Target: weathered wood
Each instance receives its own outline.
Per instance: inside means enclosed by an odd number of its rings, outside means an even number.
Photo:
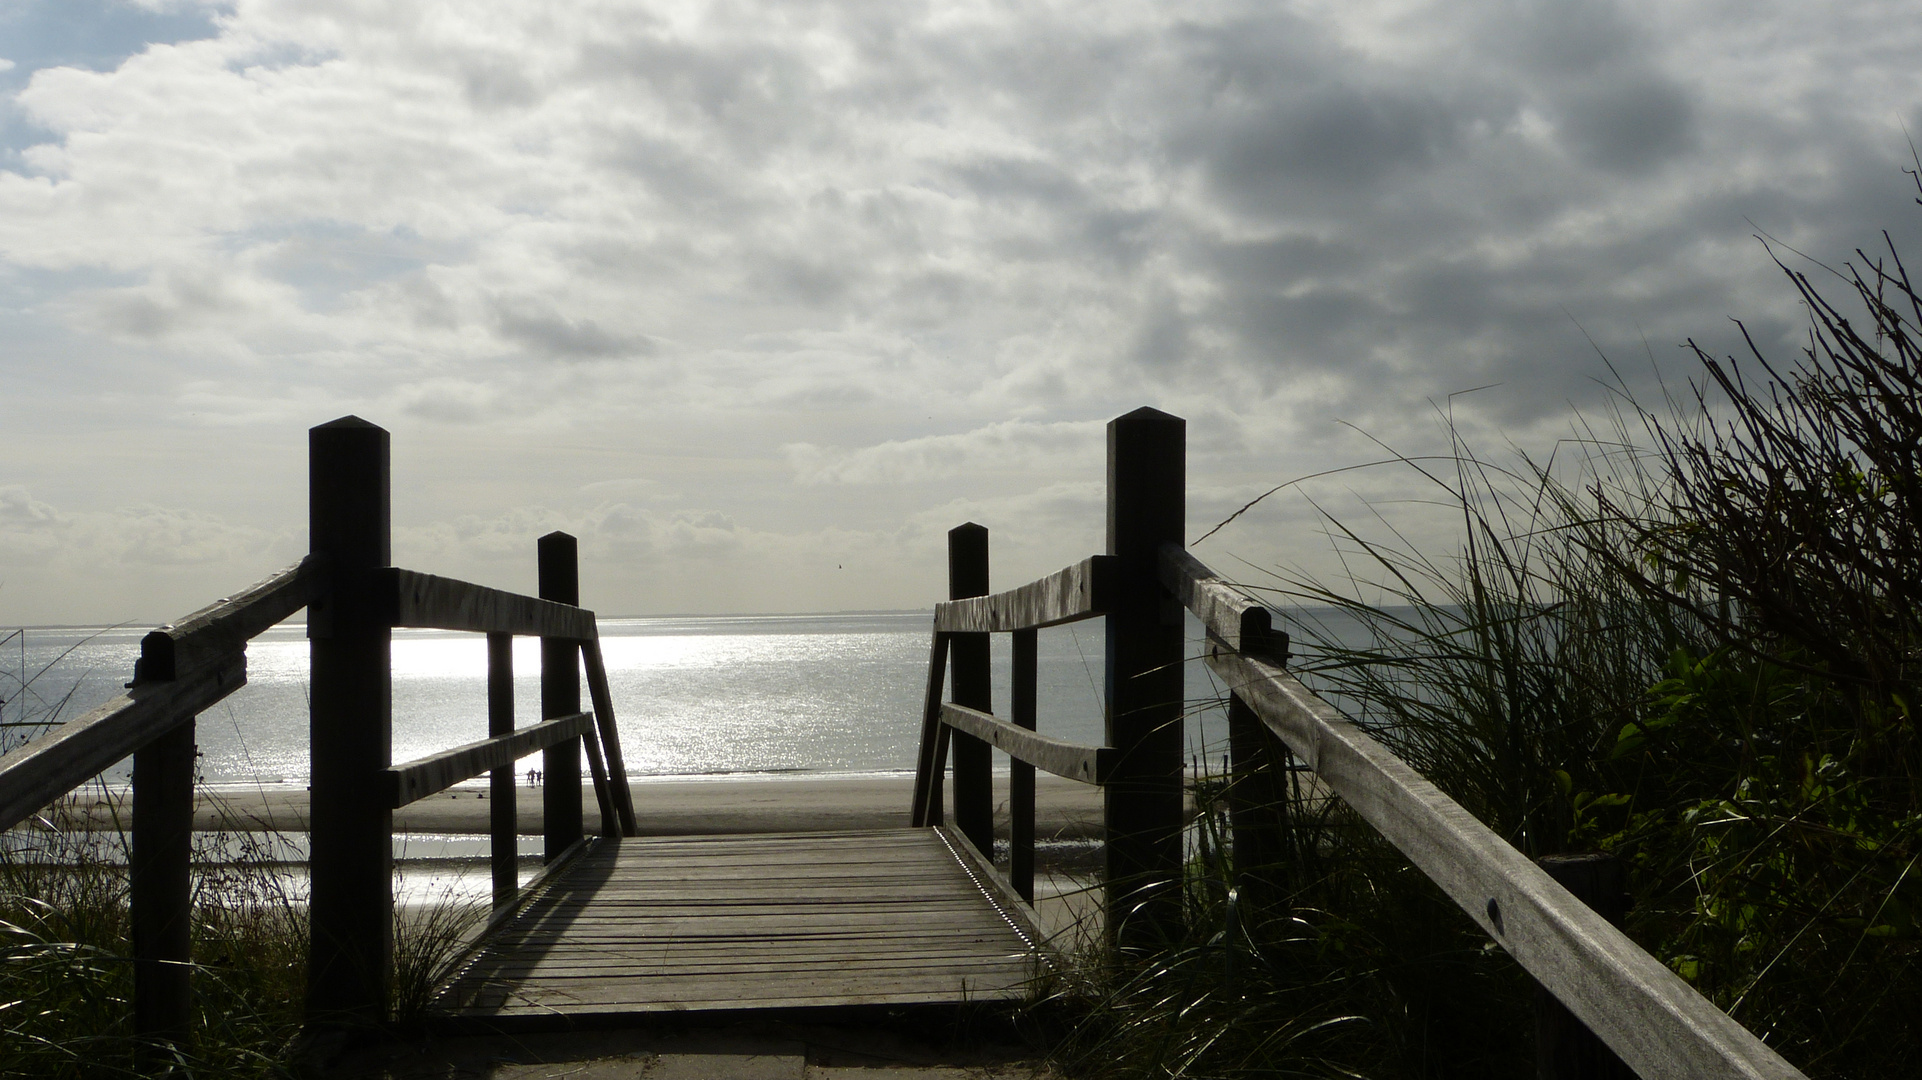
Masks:
[[[969,736],[988,743],[1017,759],[1056,775],[1090,784],[1105,784],[1113,773],[1117,752],[1112,748],[1086,746],[1039,734],[983,712],[950,702],[944,705],[941,714],[941,722]]]
[[[391,597],[382,570],[390,565],[390,445],[387,431],[351,415],[310,430],[310,551],[327,558],[330,588],[310,601],[310,915],[311,937],[307,1010],[311,1020],[360,1024],[384,1020],[392,954],[391,806],[375,795],[391,759]]]
[[[1180,877],[1185,745],[1183,735],[1183,631],[1178,607],[1159,581],[1160,551],[1165,544],[1182,545],[1185,517],[1185,420],[1143,407],[1108,424],[1107,552],[1118,558],[1119,596],[1107,619],[1105,720],[1107,741],[1118,753],[1103,794],[1107,827],[1105,886],[1106,927],[1122,948],[1149,948],[1178,937],[1181,919]]]
[[[617,724],[598,636],[582,644],[582,657],[601,746],[605,754],[614,805],[618,815],[620,835],[633,836],[639,832]]]
[[[575,606],[494,589],[463,581],[399,568],[385,569],[383,589],[392,589],[392,625],[398,627],[513,634],[581,642],[593,640],[598,632],[594,612]]]
[[[191,1011],[191,884],[195,727],[191,716],[134,753],[129,915],[134,961],[134,1027],[136,1035],[150,1044],[155,1062],[168,1057],[161,1045],[183,1045],[188,1036]]]
[[[1032,910],[995,867],[989,854],[975,850],[947,827],[943,826],[933,830],[963,869],[977,889],[989,902],[992,913],[1013,930],[1024,946],[1024,952],[1038,960],[1046,959],[1042,946],[1048,936],[1034,920]],[[961,919],[950,916],[947,922],[952,925],[960,923]]]
[[[1285,665],[1290,654],[1288,633],[1273,629],[1271,612],[1261,603],[1222,578],[1175,542],[1163,546],[1159,554],[1159,579],[1187,610],[1195,614],[1205,629],[1235,651]]]
[[[394,810],[492,770],[505,769],[511,778],[512,765],[521,758],[580,737],[592,728],[592,714],[575,713],[429,755],[383,771],[380,791]]]
[[[226,655],[243,651],[251,639],[306,606],[324,587],[323,559],[311,554],[303,560],[268,577],[229,598],[224,598],[145,635],[135,670],[134,681],[175,679],[177,672],[195,669]]]
[[[619,824],[619,816],[615,805],[599,743],[591,723],[582,732],[581,743],[587,762],[600,818],[600,833],[605,836],[620,836],[625,835]]]
[[[1042,956],[1019,928],[1022,915],[977,864],[962,861],[972,845],[932,829],[759,837],[639,838],[600,846],[584,856],[523,911],[485,939],[473,962],[436,1005],[445,1017],[568,1024],[588,1017],[620,1014],[884,1003],[949,1002],[1020,996]],[[740,871],[710,897],[689,895],[685,883],[658,883],[655,870],[663,857],[691,865],[737,863]],[[796,882],[793,859],[834,875]],[[905,870],[917,885],[901,891],[895,877]],[[864,858],[876,849],[889,852],[883,861]]]
[[[939,720],[950,645],[950,635],[937,630],[932,635],[928,676],[924,699],[922,731],[919,746],[911,819],[913,826],[922,827],[941,823],[944,817],[942,807],[942,781],[947,753],[948,729]]]
[[[1035,765],[1017,755],[1011,755],[1009,788],[1010,836],[1010,877],[1012,885],[1023,901],[1033,903],[1035,823]],[[1038,630],[1022,629],[1011,634],[1011,691],[1010,720],[1017,727],[1033,733],[1037,726]]]
[[[954,824],[981,852],[993,853],[993,822],[992,759],[988,743],[959,729],[951,739],[952,757]],[[992,685],[989,635],[984,632],[965,632],[951,636],[952,701],[985,713],[992,713]],[[950,599],[984,596],[989,588],[989,530],[975,523],[964,523],[948,533]]]
[[[1634,1073],[1545,987],[1536,982],[1534,996],[1537,1072],[1539,1080],[1635,1080]],[[1573,897],[1590,907],[1615,927],[1620,928],[1627,913],[1629,897],[1625,863],[1613,855],[1600,853],[1550,855],[1537,861],[1540,867]]]
[[[570,740],[549,746],[543,756],[543,812],[545,857],[551,862],[583,837],[581,786],[581,753],[579,740]],[[541,638],[541,695],[543,720],[580,713],[580,671],[578,638]],[[559,531],[542,536],[537,542],[539,592],[541,599],[564,605],[579,604],[578,547],[575,537]]]
[[[1645,1080],[1786,1080],[1804,1075],[1558,884],[1551,877],[1278,666],[1216,646],[1207,658],[1211,667],[1328,787],[1377,829]]]
[[[1288,810],[1283,771],[1288,753],[1262,723],[1252,708],[1237,694],[1229,694],[1230,781],[1225,792],[1229,812],[1234,866],[1238,889],[1243,899],[1256,910],[1271,912],[1286,894],[1285,819]]]
[[[0,831],[15,826],[70,790],[169,731],[183,719],[204,711],[246,683],[245,655],[236,652],[169,682],[140,681],[113,699],[5,754],[0,757]]]
[[[490,820],[490,854],[493,906],[499,908],[512,902],[518,893],[518,787],[516,773],[512,763],[492,766],[489,784]],[[487,685],[488,709],[488,731],[490,739],[513,734],[515,729],[514,706],[513,637],[508,633],[492,632],[487,635],[488,664]]]
[[[1007,592],[937,603],[935,610],[936,630],[951,632],[1005,632],[1043,628],[1107,614],[1115,602],[1118,566],[1113,556],[1097,555]]]

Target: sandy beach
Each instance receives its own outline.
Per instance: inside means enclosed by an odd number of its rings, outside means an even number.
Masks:
[[[892,828],[909,826],[913,776],[860,774],[778,778],[635,781],[631,787],[640,833],[648,836]],[[304,832],[308,818],[308,794],[305,790],[284,788],[230,789],[201,792],[196,801],[196,828],[202,831],[255,831]],[[1101,793],[1097,788],[1044,774],[1037,777],[1037,839],[1067,840],[1099,838],[1101,826]],[[460,835],[488,833],[491,806],[484,791],[469,787],[440,793],[395,811],[396,832]],[[82,794],[61,819],[69,828],[114,829],[130,820],[125,792]],[[516,812],[521,835],[542,832],[541,791],[524,785],[517,788]],[[591,786],[583,785],[583,812],[587,830],[599,831],[600,816]],[[1006,819],[1006,780],[996,784],[997,819]]]

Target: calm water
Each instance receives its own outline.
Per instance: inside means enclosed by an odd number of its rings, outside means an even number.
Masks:
[[[637,778],[702,776],[747,778],[797,774],[907,771],[913,768],[930,646],[929,613],[908,614],[604,619],[600,624],[603,651],[629,774]],[[198,720],[202,778],[213,784],[306,785],[308,773],[307,644],[302,625],[276,627],[254,641],[248,651],[248,684]],[[144,628],[28,629],[0,644],[0,724],[8,748],[42,729],[39,722],[76,716],[114,695],[129,677]],[[486,736],[485,641],[479,634],[397,630],[393,648],[394,762],[402,762]],[[1100,619],[1039,632],[1040,731],[1089,745],[1102,743],[1100,696],[1104,635]],[[1219,761],[1224,725],[1219,709],[1206,706],[1219,694],[1199,660],[1187,664],[1190,751]],[[538,717],[538,641],[520,638],[515,654],[518,723]],[[997,707],[1005,708],[1008,690],[1008,635],[993,638]],[[1190,619],[1188,636],[1198,656],[1200,628]],[[109,779],[125,778],[125,763]]]

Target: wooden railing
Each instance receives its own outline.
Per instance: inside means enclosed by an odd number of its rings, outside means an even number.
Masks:
[[[1106,830],[1105,914],[1111,939],[1122,949],[1151,949],[1179,928],[1183,765],[1181,609],[1193,613],[1206,632],[1205,662],[1229,689],[1231,776],[1275,775],[1268,732],[1434,882],[1572,1014],[1644,1080],[1786,1080],[1804,1075],[1382,745],[1288,674],[1288,638],[1274,629],[1269,611],[1183,550],[1184,421],[1145,408],[1108,425],[1108,552],[1013,590],[987,596],[987,531],[970,523],[950,532],[950,601],[937,605],[913,811],[916,826],[943,823],[943,777],[951,754],[955,825],[986,859],[993,851],[990,746],[1010,755],[1010,878],[1024,899],[1033,899],[1034,768],[1103,787]],[[1036,734],[1036,629],[1098,616],[1107,618],[1106,746],[1081,746]],[[1006,720],[992,714],[986,634],[1013,635],[1010,708]],[[1237,813],[1234,831],[1237,864],[1266,865],[1275,858],[1252,814]],[[953,701],[941,701],[951,671]]]
[[[382,1020],[393,966],[392,817],[394,810],[490,771],[493,898],[499,913],[518,900],[516,759],[544,752],[543,826],[547,861],[553,866],[584,844],[580,776],[584,747],[605,830],[632,836],[636,826],[593,612],[579,607],[575,538],[556,532],[538,540],[540,597],[529,597],[389,566],[389,433],[349,416],[310,430],[310,556],[244,591],[146,635],[126,693],[0,757],[0,830],[11,828],[130,754],[133,758],[130,891],[136,1033],[160,1045],[186,1036],[191,999],[190,882],[195,716],[245,684],[247,642],[305,607],[311,659],[310,922],[308,1016],[323,1022]],[[488,636],[488,738],[398,766],[391,764],[391,632],[398,627],[472,631]],[[517,635],[542,638],[542,722],[515,729],[511,638]],[[579,676],[585,667],[593,709],[581,711]]]

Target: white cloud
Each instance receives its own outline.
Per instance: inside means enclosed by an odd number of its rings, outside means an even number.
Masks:
[[[1101,422],[1032,423],[1021,421],[1005,421],[960,434],[896,440],[848,451],[834,451],[809,443],[790,444],[781,448],[802,484],[858,484],[926,482],[960,475],[1017,472],[1045,475],[1098,467],[1104,436]]]
[[[208,37],[102,50],[113,63],[20,63],[0,171],[0,312],[12,344],[0,380],[40,471],[27,478],[73,517],[116,514],[138,498],[280,536],[299,428],[351,410],[395,427],[397,477],[418,477],[397,516],[430,554],[502,558],[550,513],[584,528],[598,505],[650,556],[693,569],[716,554],[799,570],[805,543],[848,542],[880,563],[873,590],[917,588],[932,539],[895,532],[951,505],[1002,506],[1100,473],[1100,422],[1145,402],[1191,417],[1196,491],[1255,489],[1366,450],[1337,418],[1405,447],[1431,439],[1429,400],[1485,383],[1501,388],[1457,404],[1465,421],[1531,436],[1554,427],[1570,400],[1595,400],[1599,346],[1638,388],[1687,373],[1678,340],[1726,341],[1730,314],[1788,350],[1798,316],[1750,236],[1758,227],[1830,259],[1878,237],[1922,238],[1905,189],[1903,123],[1922,124],[1921,28],[1895,0],[1831,8],[1574,0],[1247,5],[1233,2],[879,5],[590,1],[565,5],[142,0]],[[117,440],[189,448],[150,466],[101,448]],[[204,527],[185,520],[140,533],[198,552]],[[648,494],[594,486],[624,478],[660,484]]]

